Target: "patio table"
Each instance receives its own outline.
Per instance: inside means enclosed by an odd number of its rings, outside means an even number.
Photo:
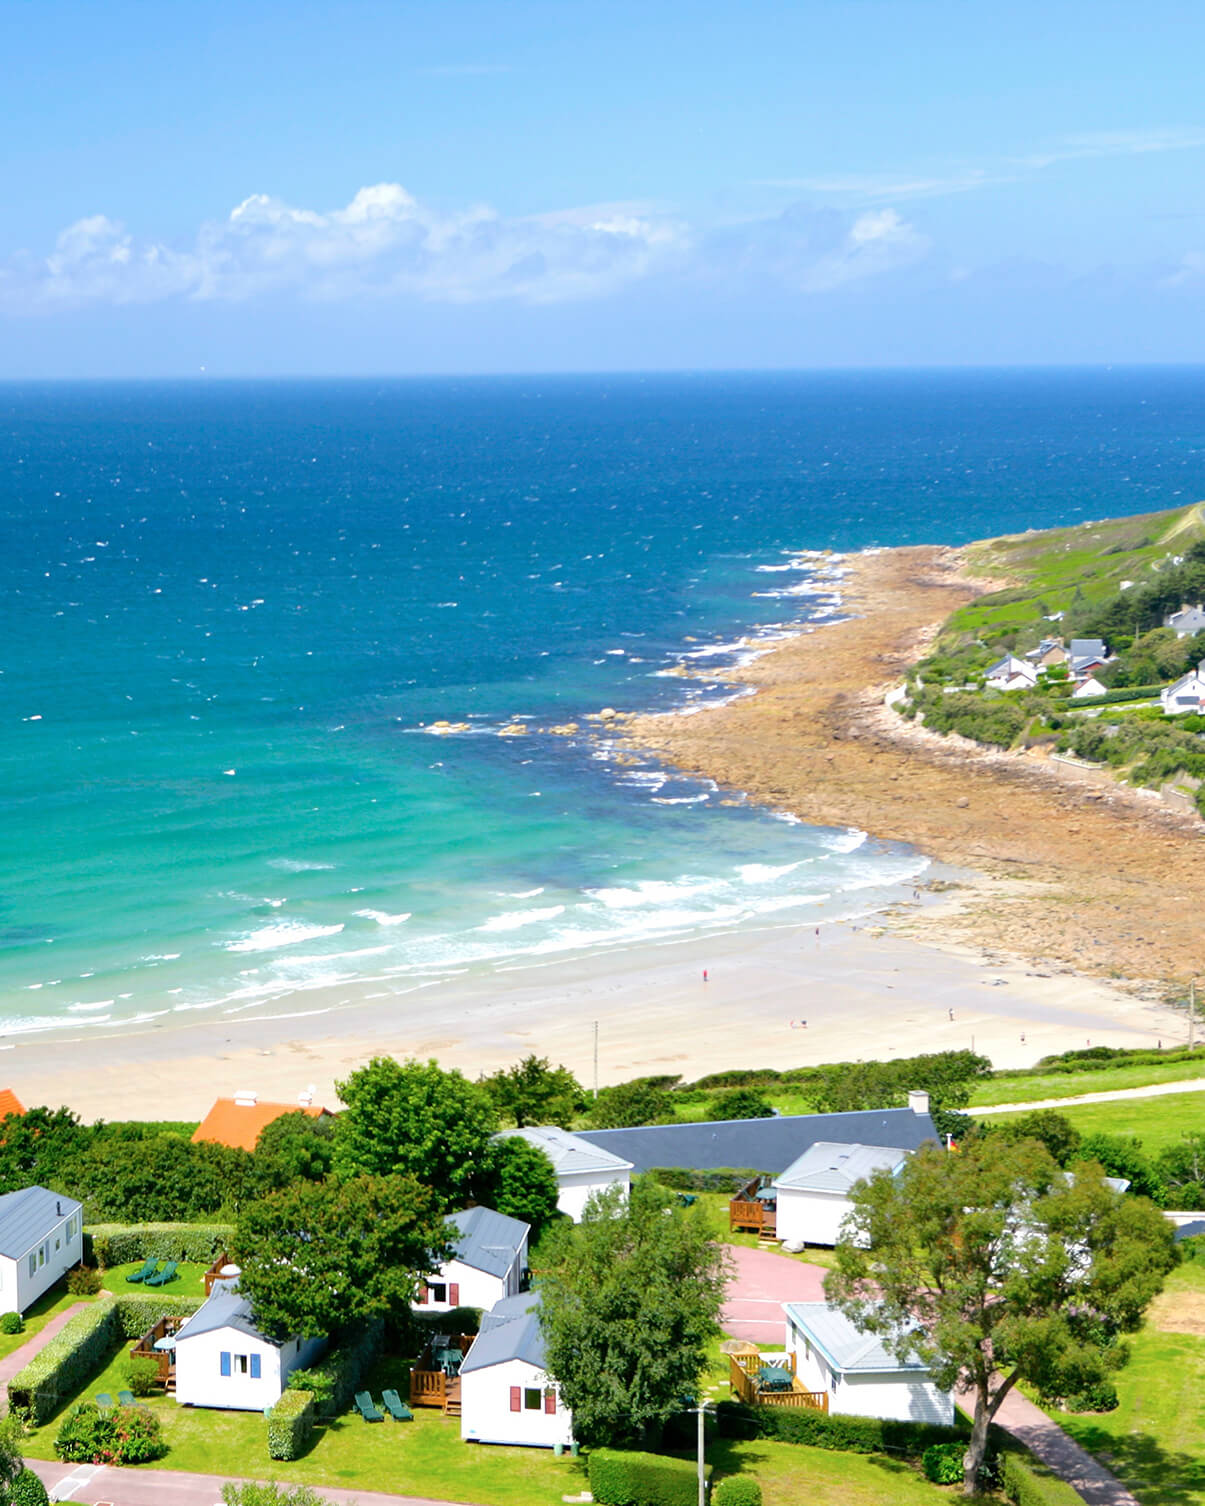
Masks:
[[[765,1391],[791,1391],[793,1378],[789,1369],[778,1366],[761,1366],[758,1372],[758,1381],[759,1389]]]

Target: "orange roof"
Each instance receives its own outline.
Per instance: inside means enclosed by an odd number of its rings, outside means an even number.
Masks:
[[[26,1112],[23,1106],[11,1089],[0,1089],[0,1119],[12,1115],[23,1116]]]
[[[316,1119],[328,1113],[325,1107],[262,1101],[253,1103],[241,1102],[233,1098],[218,1098],[191,1138],[193,1142],[212,1141],[231,1147],[253,1151],[260,1133],[266,1125],[289,1113],[300,1112]]]

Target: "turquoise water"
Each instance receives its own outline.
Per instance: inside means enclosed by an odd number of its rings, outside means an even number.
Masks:
[[[396,992],[460,972],[750,923],[806,923],[864,911],[924,869],[920,854],[731,804],[713,787],[618,761],[599,737],[541,732],[599,709],[690,708],[730,692],[705,674],[741,651],[737,641],[840,610],[814,551],[972,537],[1175,505],[1202,494],[1205,373],[1168,371],[26,386],[0,387],[0,758],[4,813],[0,924],[0,1033],[188,1017],[192,1009],[257,1010],[290,989],[375,977]],[[440,719],[472,728],[443,737],[429,730]],[[533,729],[520,738],[496,735],[517,718]],[[700,673],[691,680],[662,673],[682,661]]]

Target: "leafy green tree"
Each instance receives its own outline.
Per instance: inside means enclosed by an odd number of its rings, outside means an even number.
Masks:
[[[336,1087],[347,1108],[336,1120],[333,1169],[340,1176],[410,1174],[434,1189],[446,1208],[460,1207],[488,1183],[491,1137],[497,1128],[496,1112],[484,1087],[466,1080],[458,1071],[443,1071],[433,1059],[425,1063],[377,1057]]]
[[[964,1493],[973,1494],[986,1447],[989,1425],[1008,1392],[1023,1379],[1047,1394],[1070,1394],[1102,1378],[1109,1365],[1099,1335],[1133,1330],[1176,1259],[1170,1226],[1148,1201],[1111,1190],[1098,1166],[1082,1164],[1069,1177],[1037,1141],[1010,1142],[991,1135],[972,1138],[958,1154],[925,1145],[894,1175],[881,1171],[852,1189],[852,1211],[825,1292],[862,1331],[880,1334],[894,1354],[920,1356],[941,1388],[958,1385],[973,1399],[973,1431],[964,1459]]]
[[[566,1128],[585,1105],[585,1092],[575,1076],[564,1066],[553,1067],[547,1058],[539,1058],[532,1053],[511,1068],[497,1071],[482,1080],[494,1103],[500,1118],[518,1127],[555,1124]]]
[[[709,1118],[720,1120],[753,1119],[773,1116],[774,1109],[768,1098],[755,1087],[739,1087],[717,1094],[708,1105]]]
[[[241,1267],[240,1290],[249,1298],[256,1323],[274,1338],[326,1336],[355,1320],[407,1309],[416,1296],[421,1276],[440,1266],[450,1250],[437,1195],[410,1176],[357,1176],[320,1183],[301,1181],[246,1206],[238,1216],[232,1254]]]
[[[558,1183],[553,1165],[543,1150],[517,1135],[504,1135],[493,1142],[490,1149],[490,1174],[485,1201],[498,1211],[532,1225],[532,1238],[536,1240],[557,1215]]]
[[[643,1125],[673,1122],[676,1117],[671,1093],[655,1079],[638,1079],[605,1088],[598,1093],[588,1111],[587,1120],[591,1128],[625,1128]]]
[[[685,1208],[646,1176],[635,1180],[626,1201],[621,1188],[611,1187],[589,1198],[581,1224],[558,1223],[550,1234],[548,1262],[541,1279],[541,1320],[546,1342],[547,1365],[573,1414],[575,1436],[589,1447],[654,1442],[687,1395],[695,1395],[705,1368],[707,1344],[716,1336],[727,1276],[726,1256],[700,1207]]]
[[[7,1115],[0,1122],[0,1192],[19,1190],[32,1184],[40,1184],[73,1195],[79,1162],[87,1154],[93,1134],[68,1108],[51,1109],[43,1106],[29,1109],[23,1116]]]
[[[335,1120],[333,1116],[312,1116],[298,1110],[283,1115],[267,1124],[258,1137],[254,1154],[254,1177],[257,1187],[263,1191],[278,1189],[298,1180],[321,1181],[331,1172],[334,1153]]]
[[[1158,1158],[1155,1169],[1166,1189],[1168,1205],[1180,1209],[1205,1209],[1205,1133],[1185,1134],[1179,1142],[1163,1150]]]
[[[208,1217],[223,1209],[235,1209],[247,1190],[252,1168],[252,1156],[242,1150],[207,1142],[195,1144],[174,1134],[161,1134],[145,1140],[99,1140],[78,1162],[75,1174],[78,1194],[88,1203],[89,1216],[98,1221],[112,1220],[129,1222],[187,1220]]]
[[[20,1450],[22,1434],[20,1425],[15,1418],[7,1417],[0,1421],[0,1503],[8,1503],[11,1499],[14,1486],[24,1471],[24,1465]]]
[[[1098,1162],[1108,1175],[1129,1181],[1131,1192],[1162,1204],[1166,1195],[1166,1190],[1155,1166],[1142,1149],[1141,1142],[1131,1136],[1100,1133],[1093,1133],[1082,1138],[1075,1158]]]
[[[1057,1163],[1063,1167],[1076,1157],[1081,1145],[1081,1136],[1067,1117],[1053,1110],[1037,1110],[1020,1115],[1012,1116],[991,1126],[989,1131],[1010,1140],[1026,1139],[1035,1140],[1043,1144]]]

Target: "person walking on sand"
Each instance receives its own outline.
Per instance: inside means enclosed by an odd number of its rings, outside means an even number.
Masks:
[[[708,970],[705,968],[702,973],[702,979],[704,983],[708,983]]]

